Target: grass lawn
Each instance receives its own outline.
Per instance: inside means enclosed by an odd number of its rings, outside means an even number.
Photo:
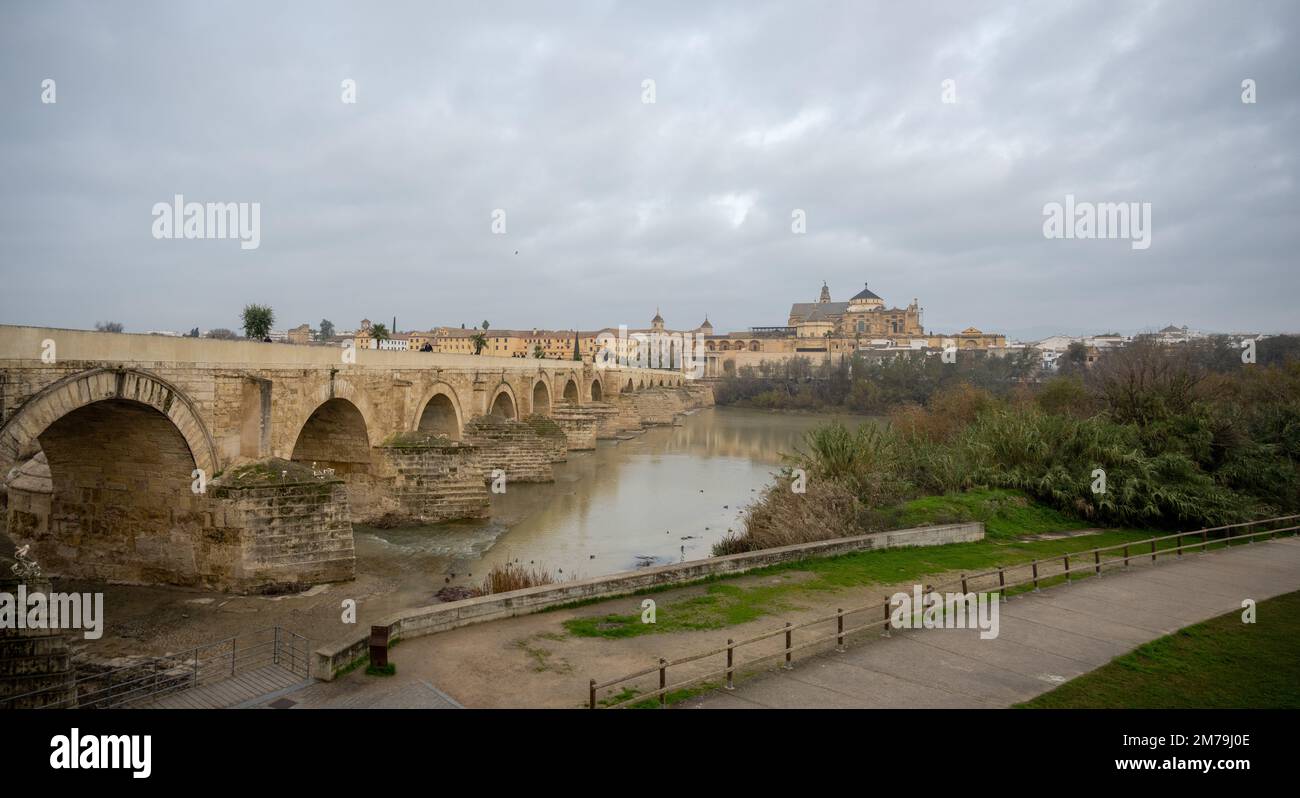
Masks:
[[[639,613],[590,616],[564,621],[567,633],[585,637],[623,638],[644,635],[724,628],[785,611],[801,603],[800,596],[871,584],[887,585],[916,580],[927,575],[952,571],[976,571],[1136,540],[1160,534],[1149,530],[1116,530],[1075,538],[1030,541],[1017,539],[1021,535],[1074,529],[1087,525],[1027,501],[1012,491],[976,491],[961,495],[921,499],[903,506],[902,516],[913,524],[951,522],[957,518],[983,520],[986,524],[986,539],[980,542],[869,551],[833,557],[808,559],[751,571],[746,576],[786,576],[782,583],[743,586],[731,583],[736,577],[721,577],[709,582],[705,594],[659,604],[656,624],[642,624]],[[812,573],[812,579],[794,579],[793,572]],[[1047,587],[1060,579],[1044,579],[1042,584]],[[1161,544],[1161,549],[1174,546],[1172,541]]]
[[[1064,514],[1052,508],[1034,502],[1018,491],[999,489],[979,489],[957,494],[921,497],[904,503],[888,514],[893,528],[908,528],[929,524],[957,523],[967,521],[981,521],[985,523],[987,537],[995,539],[1014,539],[1025,535],[1088,528],[1089,523]]]
[[[1101,667],[1019,706],[1037,708],[1300,708],[1300,591],[1258,603],[1256,624],[1243,624],[1239,610],[1184,629],[1141,646]]]

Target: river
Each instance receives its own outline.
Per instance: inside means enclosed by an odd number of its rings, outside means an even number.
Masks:
[[[713,544],[731,529],[739,529],[744,508],[754,500],[780,469],[783,454],[795,451],[807,431],[834,418],[826,415],[807,416],[718,407],[706,409],[685,417],[679,426],[653,428],[628,441],[601,441],[594,452],[570,452],[568,461],[554,465],[555,483],[507,485],[505,494],[493,494],[490,520],[388,529],[355,526],[358,572],[417,575],[425,585],[432,576],[437,584],[479,585],[491,566],[511,561],[549,570],[560,579],[587,578],[636,568],[708,557]],[[864,417],[842,416],[844,423],[859,424]]]

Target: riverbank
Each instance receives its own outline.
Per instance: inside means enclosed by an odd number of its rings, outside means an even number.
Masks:
[[[359,705],[412,680],[429,682],[467,707],[537,707],[570,708],[585,705],[587,679],[603,680],[640,670],[661,657],[674,658],[771,630],[776,618],[797,623],[850,607],[880,601],[897,590],[911,590],[916,583],[942,583],[970,571],[994,565],[1057,557],[1062,554],[1144,538],[1146,531],[1067,532],[1047,540],[997,540],[932,547],[875,551],[777,566],[700,585],[668,589],[475,625],[408,640],[390,651],[390,661],[397,665],[397,679],[385,682],[358,669],[331,682],[316,684],[293,696],[300,706]],[[641,624],[642,602],[648,596],[656,602],[656,624]],[[1059,578],[1059,560],[1042,565],[1044,585]],[[693,675],[688,665],[673,675],[675,680]]]

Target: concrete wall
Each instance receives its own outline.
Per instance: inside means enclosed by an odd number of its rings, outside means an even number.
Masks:
[[[984,526],[980,521],[891,531],[805,544],[799,544],[620,573],[590,579],[536,587],[414,609],[393,615],[375,624],[388,627],[390,639],[417,637],[476,623],[521,615],[572,602],[625,595],[649,587],[682,584],[721,574],[736,574],[770,565],[818,557],[827,557],[868,550],[979,541],[984,538]],[[367,654],[368,628],[364,635],[319,648],[314,654],[311,666],[314,678],[329,680],[339,671]]]

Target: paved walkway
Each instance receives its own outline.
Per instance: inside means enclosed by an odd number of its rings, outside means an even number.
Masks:
[[[705,708],[887,708],[1004,707],[1024,701],[1098,667],[1148,641],[1231,611],[1240,611],[1242,599],[1262,600],[1300,589],[1300,539],[1289,538],[1167,560],[1156,567],[1107,572],[1104,576],[1017,596],[1000,606],[1000,636],[980,641],[978,630],[912,630],[849,646],[845,653],[830,652],[794,662],[793,671],[775,670],[738,683],[734,691],[717,691],[687,702],[686,706]]]

